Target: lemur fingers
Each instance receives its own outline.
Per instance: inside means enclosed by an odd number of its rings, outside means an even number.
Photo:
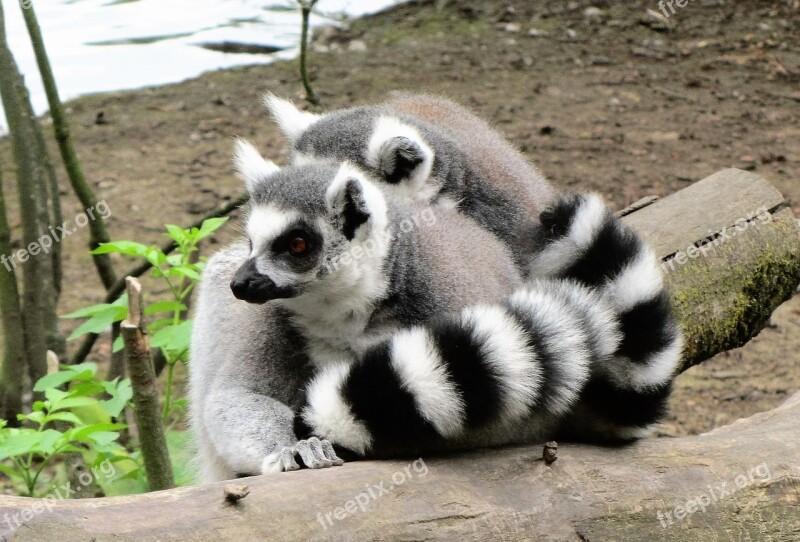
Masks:
[[[344,462],[336,455],[331,442],[314,437],[307,439],[298,441],[294,446],[284,447],[278,451],[267,456],[262,463],[262,474],[271,474],[299,470],[301,465],[312,469],[327,468],[333,466],[341,466]],[[296,459],[300,458],[300,464]]]

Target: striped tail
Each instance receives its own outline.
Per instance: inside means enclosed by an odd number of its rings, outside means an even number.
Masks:
[[[682,352],[682,336],[672,312],[669,295],[665,287],[658,259],[642,239],[608,209],[599,196],[591,194],[563,197],[541,215],[544,237],[541,250],[533,261],[531,271],[534,276],[571,279],[596,290],[611,304],[618,316],[623,339],[610,362],[595,366],[572,419],[581,421],[568,436],[588,435],[592,441],[599,437],[628,440],[645,436],[666,413],[667,401]]]
[[[436,450],[442,443],[463,441],[473,430],[488,434],[501,427],[543,419],[557,419],[569,413],[590,377],[591,366],[606,365],[620,344],[619,324],[612,308],[598,292],[568,280],[536,280],[510,297],[507,303],[466,308],[458,315],[401,331],[366,353],[357,363],[328,366],[317,375],[307,388],[307,403],[298,418],[299,439],[312,434],[362,456],[407,448],[409,441]]]

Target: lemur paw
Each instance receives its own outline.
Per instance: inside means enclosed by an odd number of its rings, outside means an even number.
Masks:
[[[262,462],[262,474],[270,474],[298,470],[303,466],[314,469],[325,468],[342,465],[344,461],[337,456],[331,443],[327,440],[321,440],[316,437],[311,437],[305,440],[301,440],[292,446],[287,446],[274,453],[268,455]],[[301,464],[297,462],[296,457],[300,460]]]

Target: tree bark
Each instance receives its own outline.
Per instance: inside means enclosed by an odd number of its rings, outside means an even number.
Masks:
[[[0,176],[0,257],[2,261],[0,268],[0,316],[2,323],[4,349],[0,374],[0,419],[6,419],[12,427],[18,425],[16,415],[22,412],[22,398],[25,368],[25,363],[22,313],[16,273],[8,258],[12,251],[10,230],[4,198],[2,178]]]

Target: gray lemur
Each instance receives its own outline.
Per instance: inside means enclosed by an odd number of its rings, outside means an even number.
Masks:
[[[634,438],[644,434],[663,416],[674,373],[682,352],[682,338],[673,316],[658,262],[651,250],[594,195],[567,196],[555,195],[548,182],[501,136],[467,110],[445,99],[422,95],[399,94],[381,105],[356,107],[319,115],[301,111],[289,102],[268,94],[264,103],[292,144],[294,162],[303,164],[329,160],[348,160],[383,181],[383,187],[391,193],[440,207],[454,207],[499,237],[509,246],[524,275],[531,277],[571,279],[600,292],[612,305],[620,321],[623,339],[611,363],[593,368],[591,380],[581,399],[579,418],[588,426],[572,437],[613,438]]]
[[[580,395],[593,366],[605,365],[620,344],[619,323],[611,307],[599,294],[570,280],[540,280],[524,286],[508,247],[467,217],[449,210],[399,201],[381,191],[369,174],[347,163],[324,162],[279,169],[247,144],[238,143],[237,162],[252,198],[246,229],[250,245],[236,244],[210,259],[200,285],[190,363],[191,413],[203,481],[297,469],[296,457],[312,469],[341,463],[331,443],[363,456],[393,454],[408,450],[436,450],[535,440],[551,436]]]

